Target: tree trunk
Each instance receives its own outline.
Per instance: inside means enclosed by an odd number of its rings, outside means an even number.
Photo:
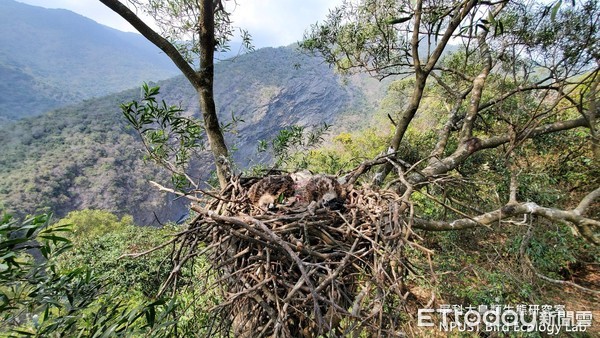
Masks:
[[[200,16],[200,26],[198,27],[200,51],[200,69],[198,73],[200,78],[199,85],[197,88],[200,100],[200,105],[202,112],[209,143],[215,162],[217,175],[221,188],[224,188],[227,184],[231,175],[229,163],[228,151],[220,126],[217,115],[214,99],[213,87],[214,75],[214,53],[215,45],[214,22],[214,8],[212,0],[199,0]]]
[[[419,69],[416,69],[416,81],[412,96],[408,107],[405,109],[397,123],[395,132],[390,144],[390,152],[397,152],[400,146],[400,144],[407,130],[410,123],[414,117],[419,107],[423,94],[428,74]],[[375,185],[380,186],[393,168],[391,164],[387,162],[375,176],[374,183]]]
[[[214,27],[214,6],[212,0],[204,0],[198,1],[200,13],[199,24],[197,28],[197,33],[199,37],[200,57],[200,70],[196,72],[187,62],[171,43],[148,26],[131,10],[117,0],[99,0],[126,20],[151,42],[165,52],[182,72],[196,90],[198,94],[208,140],[215,162],[217,175],[222,189],[227,185],[231,174],[227,147],[221,130],[216,111],[213,93],[214,67],[214,50],[215,46]]]

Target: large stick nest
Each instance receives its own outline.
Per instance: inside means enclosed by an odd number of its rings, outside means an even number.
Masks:
[[[211,310],[220,318],[213,329],[225,334],[232,329],[236,337],[264,336],[285,337],[316,336],[322,334],[330,336],[346,336],[352,333],[366,332],[371,336],[399,336],[400,332],[402,305],[408,294],[404,288],[403,279],[410,267],[404,256],[405,245],[416,245],[409,240],[411,234],[410,223],[401,216],[408,208],[394,192],[375,191],[367,188],[353,189],[348,192],[343,212],[320,208],[312,211],[304,207],[281,207],[277,211],[258,213],[247,197],[248,189],[256,179],[234,178],[221,193],[191,207],[199,214],[191,223],[188,230],[181,233],[177,239],[180,245],[175,254],[175,272],[189,259],[198,255],[199,248],[203,247],[214,274],[212,279],[222,292],[220,304]],[[172,273],[170,281],[176,280],[176,274]]]

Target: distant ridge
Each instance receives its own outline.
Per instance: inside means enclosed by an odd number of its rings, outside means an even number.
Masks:
[[[0,7],[0,115],[0,123],[36,115],[54,108],[138,86],[144,81],[155,81],[171,77],[179,73],[168,57],[139,34],[123,32],[104,26],[71,11],[59,9],[49,9],[25,4],[10,0],[0,0]]]

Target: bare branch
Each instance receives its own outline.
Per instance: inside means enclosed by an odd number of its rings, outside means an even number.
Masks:
[[[467,158],[473,153],[481,150],[495,148],[511,141],[511,133],[492,137],[482,140],[476,138],[470,139],[462,143],[453,154],[443,159],[432,160],[426,168],[420,172],[426,176],[417,175],[413,175],[410,180],[413,184],[425,181],[429,177],[446,173],[456,168]],[[583,117],[577,119],[565,121],[560,121],[527,130],[516,136],[517,141],[545,134],[572,129],[580,127],[587,127],[587,120]]]
[[[158,183],[153,181],[149,181],[149,183],[157,188],[161,191],[172,193],[176,195],[180,196],[195,202],[202,202],[203,200],[198,198],[195,196],[191,195],[169,188],[165,187]]]
[[[579,205],[572,211],[579,215],[583,215],[589,207],[592,202],[596,199],[600,197],[600,187],[599,187],[587,195],[586,195],[579,204]]]
[[[459,219],[450,222],[444,221],[428,220],[415,218],[414,223],[415,228],[431,231],[440,231],[459,230],[473,228],[483,225],[490,225],[511,217],[527,214],[537,215],[553,221],[561,221],[568,222],[575,225],[580,232],[587,240],[596,245],[600,245],[600,241],[594,236],[589,227],[600,227],[600,221],[583,217],[577,214],[574,210],[568,211],[552,208],[542,207],[532,202],[517,204],[510,204],[498,209],[475,217]]]
[[[589,127],[587,120],[583,117],[565,121],[559,121],[541,126],[528,130],[524,131],[517,136],[517,141],[527,138],[532,138],[540,135],[582,127]],[[494,148],[510,141],[510,134],[504,134],[486,139],[481,141],[481,149]]]
[[[129,23],[145,37],[163,51],[174,63],[181,71],[194,87],[200,86],[200,79],[195,71],[188,63],[179,52],[175,46],[166,39],[156,32],[145,23],[133,12],[126,6],[117,0],[99,0],[101,2],[123,18]]]

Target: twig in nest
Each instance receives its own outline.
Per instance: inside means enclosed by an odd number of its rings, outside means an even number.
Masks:
[[[396,332],[397,321],[384,305],[389,301],[395,301],[402,296],[400,288],[395,287],[404,276],[396,273],[391,260],[398,260],[404,263],[401,248],[407,242],[411,244],[403,218],[401,199],[396,193],[376,191],[367,188],[351,192],[344,212],[317,209],[313,215],[304,208],[280,208],[278,212],[250,216],[252,206],[246,202],[247,185],[241,184],[237,177],[216,198],[210,199],[208,195],[191,208],[198,214],[188,229],[171,242],[174,246],[172,257],[174,267],[161,291],[169,284],[174,288],[181,265],[198,254],[194,246],[201,242],[209,246],[210,286],[222,289],[222,305],[211,308],[212,314],[228,314],[231,321],[216,321],[232,323],[235,334],[287,336],[349,333],[367,330],[372,333]],[[369,287],[361,288],[365,281],[364,276],[371,276]],[[232,332],[223,326],[218,332]],[[381,163],[385,163],[387,158],[381,157]],[[361,304],[368,297],[368,304]]]

